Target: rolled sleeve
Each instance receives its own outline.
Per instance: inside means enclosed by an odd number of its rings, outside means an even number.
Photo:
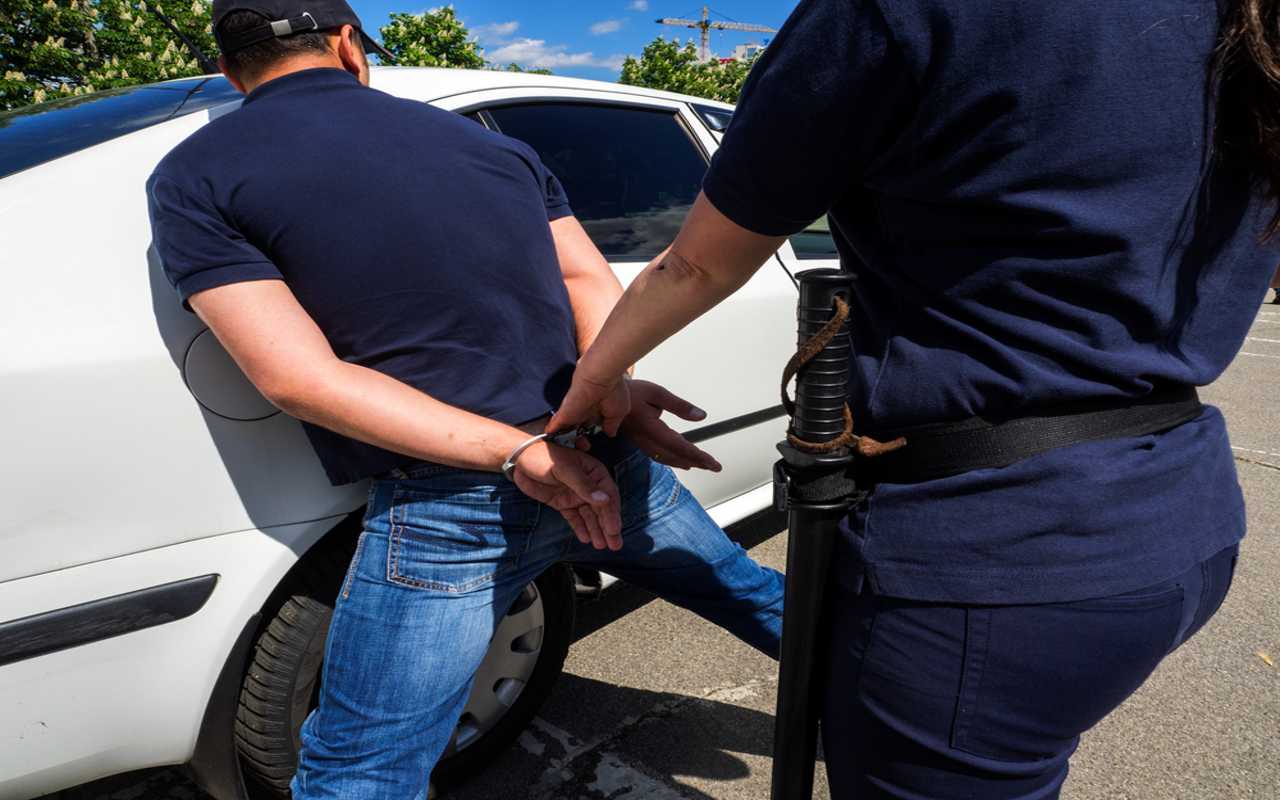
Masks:
[[[542,166],[543,175],[544,199],[546,205],[548,222],[574,215],[563,186],[557,177],[546,167]]]
[[[702,190],[716,208],[741,227],[768,236],[788,236],[803,229],[825,214],[861,180],[877,152],[893,139],[895,126],[912,101],[913,79],[876,4],[870,0],[806,0],[800,4],[751,71],[733,119],[705,177]]]
[[[147,186],[149,209],[154,243],[166,278],[176,289],[184,307],[190,311],[189,298],[196,293],[228,284],[259,280],[282,280],[283,276],[275,265],[231,224],[205,193],[166,176],[153,175]]]

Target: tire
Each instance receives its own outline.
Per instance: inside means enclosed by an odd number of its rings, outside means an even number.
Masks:
[[[300,564],[297,579],[265,611],[266,625],[256,641],[252,660],[243,681],[234,733],[250,792],[256,800],[282,800],[290,797],[289,784],[296,770],[302,722],[318,702],[324,647],[336,597],[352,553],[349,543]],[[574,617],[574,588],[572,574],[568,567],[554,566],[522,591],[495,634],[494,640],[477,675],[477,683],[451,743],[432,779],[451,784],[483,768],[518,737],[547,697],[561,671],[572,636]]]

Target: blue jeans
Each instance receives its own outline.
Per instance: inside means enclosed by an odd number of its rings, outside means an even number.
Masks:
[[[1080,735],[1116,708],[1145,681],[1163,658],[1197,632],[1221,605],[1231,584],[1238,548],[1234,545],[1178,576],[1140,590],[1083,601],[1032,605],[986,606],[919,602],[879,596],[841,581],[835,589],[831,658],[823,722],[824,748],[832,800],[961,800],[1050,800],[1058,798]]]
[[[448,744],[497,625],[527,583],[561,560],[598,567],[722,626],[752,646],[776,658],[781,636],[784,584],[780,573],[760,566],[722,532],[671,472],[635,451],[614,468],[621,496],[624,546],[619,552],[599,551],[580,543],[558,513],[528,498],[501,476],[428,465],[373,484],[364,529],[336,604],[326,646],[319,707],[303,722],[299,766],[291,787],[295,800],[419,800],[426,797],[427,778]]]

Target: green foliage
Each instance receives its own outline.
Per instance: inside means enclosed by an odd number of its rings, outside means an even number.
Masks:
[[[443,67],[478,69],[539,74],[553,74],[548,69],[526,69],[515,63],[503,65],[487,62],[476,40],[458,18],[452,6],[443,6],[420,14],[392,13],[390,23],[379,28],[383,44],[396,58],[396,65],[403,66]]]
[[[640,58],[629,57],[623,62],[620,83],[681,93],[731,103],[736,103],[754,60],[722,62],[717,61],[699,62],[697,51],[692,43],[681,47],[678,41],[658,37],[645,47]]]
[[[0,0],[0,110],[113,88],[202,74],[198,60],[149,8],[146,0]],[[525,72],[518,64],[500,65],[486,63],[481,49],[449,5],[420,14],[392,13],[390,22],[380,29],[384,44],[401,65],[496,69]],[[211,31],[209,0],[171,0],[153,5],[208,56],[218,53]],[[535,69],[533,73],[550,74],[549,70]]]
[[[388,24],[380,28],[383,44],[395,57],[398,66],[450,67],[478,69],[486,66],[483,54],[476,41],[457,17],[452,6],[444,6],[420,14],[392,13]]]
[[[162,23],[143,0],[0,0],[0,110],[105,89],[202,74],[197,58]],[[169,5],[154,5],[208,56],[217,53],[210,26],[210,6],[206,0],[175,0]]]
[[[552,75],[553,73],[550,69],[542,68],[537,68],[527,69],[518,64],[513,62],[504,66],[495,64],[491,64],[488,68],[497,71],[545,75]]]

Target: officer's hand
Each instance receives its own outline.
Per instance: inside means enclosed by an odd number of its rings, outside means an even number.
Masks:
[[[644,452],[660,463],[680,469],[700,468],[718,472],[723,468],[715,458],[688,441],[661,420],[664,411],[668,411],[688,421],[700,421],[706,418],[705,412],[659,385],[648,381],[630,380],[628,384],[632,407],[621,427],[622,432]]]
[[[526,495],[558,511],[569,524],[580,541],[600,549],[620,550],[622,546],[619,492],[606,467],[594,457],[582,452],[543,441],[531,446],[519,456],[513,474],[514,482]]]
[[[580,370],[575,373],[571,387],[559,409],[546,426],[546,432],[557,432],[571,429],[585,425],[600,424],[608,436],[614,436],[631,409],[631,403],[628,388],[628,379],[624,376],[619,376],[614,380],[603,381],[591,379]]]

